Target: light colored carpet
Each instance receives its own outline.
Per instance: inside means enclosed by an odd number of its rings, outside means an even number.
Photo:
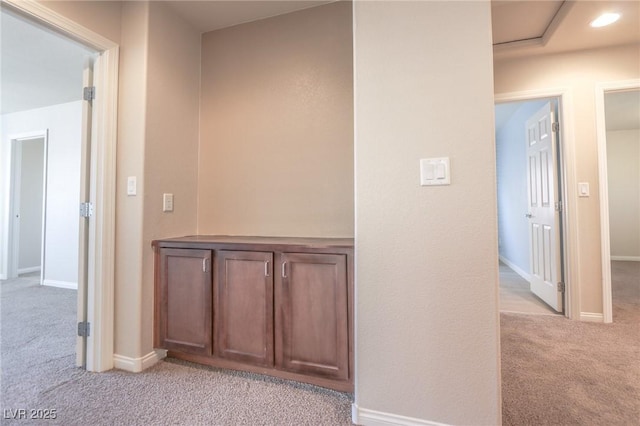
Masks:
[[[588,323],[568,320],[562,316],[528,315],[501,313],[503,425],[640,425],[640,262],[612,262],[612,281],[614,308],[614,324]]]
[[[499,268],[500,292],[500,312],[559,315],[545,303],[531,292],[529,282],[527,281],[505,264],[500,261]]]
[[[136,374],[115,370],[104,373],[89,373],[74,367],[76,291],[39,286],[37,278],[0,281],[2,330],[1,343],[2,382],[1,409],[5,410],[28,409],[55,409],[57,419],[45,423],[53,425],[264,425],[350,425],[352,395],[303,384],[252,374],[220,370],[177,361],[160,363],[144,372]],[[31,424],[31,420],[3,419],[2,424]]]

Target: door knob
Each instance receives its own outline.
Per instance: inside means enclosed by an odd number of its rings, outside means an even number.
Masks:
[[[532,218],[534,216],[532,214],[528,213],[524,215],[528,218]]]

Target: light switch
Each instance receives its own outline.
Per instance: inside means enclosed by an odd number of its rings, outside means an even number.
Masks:
[[[422,186],[445,185],[450,184],[450,161],[448,157],[443,157],[439,158],[420,159],[420,183]]]
[[[590,195],[589,183],[587,182],[580,182],[579,181],[578,186],[579,197],[589,197]]]
[[[172,212],[174,208],[173,207],[174,202],[173,198],[173,194],[168,193],[164,193],[163,196],[163,212]]]
[[[129,196],[133,196],[137,195],[137,180],[135,176],[129,176],[127,179],[127,195]]]

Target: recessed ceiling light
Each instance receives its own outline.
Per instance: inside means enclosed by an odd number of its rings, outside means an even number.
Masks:
[[[590,23],[590,26],[596,28],[606,26],[611,24],[615,22],[619,19],[621,15],[618,13],[604,13]]]

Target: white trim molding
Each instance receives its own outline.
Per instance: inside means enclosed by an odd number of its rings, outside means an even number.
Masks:
[[[140,358],[133,358],[121,355],[114,354],[113,361],[114,367],[118,369],[134,373],[137,373],[151,367],[166,357],[167,351],[162,349],[157,349]]]
[[[596,131],[598,154],[598,172],[600,211],[601,264],[602,272],[603,322],[611,323],[613,319],[612,309],[611,264],[612,257],[610,251],[609,205],[608,186],[607,153],[604,92],[632,90],[640,89],[640,79],[631,79],[629,80],[597,83],[595,87]]]
[[[563,251],[566,289],[565,298],[565,317],[577,320],[580,316],[580,269],[578,224],[577,195],[573,188],[577,188],[576,161],[575,123],[574,116],[573,95],[570,88],[554,88],[530,90],[495,94],[494,99],[495,103],[500,103],[551,98],[560,98],[559,115],[561,130],[561,157],[560,161],[563,176],[562,191],[564,197],[563,213]]]
[[[114,281],[115,259],[114,253],[115,243],[115,197],[118,79],[119,49],[118,44],[49,9],[44,2],[29,0],[1,0],[3,6],[66,37],[73,39],[99,52],[94,69],[94,85],[96,89],[96,97],[93,102],[93,112],[91,140],[90,201],[95,205],[94,214],[89,223],[87,303],[87,319],[91,324],[91,335],[87,338],[86,355],[86,370],[98,372],[109,370],[114,367]]]
[[[61,288],[68,289],[77,290],[77,283],[75,282],[60,281],[56,280],[50,280],[47,279],[43,280],[42,285],[47,286]]]
[[[504,257],[503,256],[499,256],[499,260],[505,264],[520,276],[524,279],[529,282],[531,282],[531,275],[527,272],[522,269],[515,264]]]
[[[352,406],[352,421],[354,424],[366,426],[449,426],[445,424],[437,422],[413,418],[396,414],[388,413],[362,408],[354,403]]]
[[[26,274],[28,273],[39,272],[41,271],[41,267],[39,266],[32,266],[34,267],[30,267],[22,268],[18,269],[18,275]]]
[[[591,322],[604,323],[604,315],[600,313],[582,312],[581,312],[580,316],[580,320],[586,322]]]
[[[611,259],[613,261],[635,261],[640,262],[640,256],[613,256],[612,254]]]

